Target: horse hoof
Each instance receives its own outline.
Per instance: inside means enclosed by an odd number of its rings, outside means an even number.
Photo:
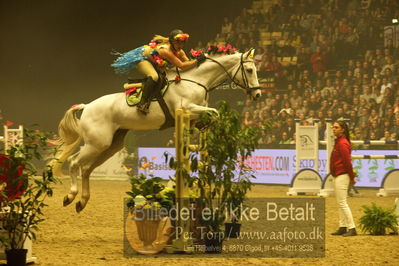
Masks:
[[[80,201],[76,203],[76,212],[79,213],[84,209],[84,208],[81,203]]]
[[[201,121],[199,121],[195,123],[195,127],[201,131],[207,128],[209,125],[208,125]]]
[[[69,196],[65,196],[63,200],[63,205],[64,207],[68,205],[72,202],[68,197]]]

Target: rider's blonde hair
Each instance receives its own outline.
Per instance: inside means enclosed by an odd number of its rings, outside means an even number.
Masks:
[[[159,35],[155,35],[153,38],[153,40],[157,42],[158,43],[162,44],[166,44],[170,43],[169,39],[170,38]]]

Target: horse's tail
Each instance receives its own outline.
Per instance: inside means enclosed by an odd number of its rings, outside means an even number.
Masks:
[[[54,175],[58,176],[62,176],[61,168],[65,161],[81,142],[81,137],[79,127],[79,120],[76,114],[79,111],[83,110],[85,106],[84,104],[79,104],[71,107],[65,114],[62,120],[60,121],[58,129],[59,136],[55,143],[59,148],[55,157],[49,164],[52,168]]]

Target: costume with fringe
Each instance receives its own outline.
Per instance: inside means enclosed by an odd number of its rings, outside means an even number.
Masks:
[[[157,66],[160,71],[165,71],[166,67],[172,65],[167,60],[160,57],[158,51],[154,48],[165,48],[165,45],[160,45],[151,40],[150,45],[144,45],[123,54],[119,53],[113,53],[120,56],[111,65],[114,69],[116,73],[121,74],[127,74],[132,68],[136,67],[138,63],[142,62],[143,60],[147,60]],[[150,53],[152,60],[147,57],[143,55],[144,50],[149,47],[151,49]],[[177,54],[174,55],[177,56]]]
[[[145,51],[145,46],[142,46],[122,54],[120,53],[115,53],[115,54],[120,56],[114,61],[114,63],[110,65],[113,67],[116,73],[121,74],[126,74],[140,62],[144,60],[145,60],[149,59],[143,55],[144,49]]]

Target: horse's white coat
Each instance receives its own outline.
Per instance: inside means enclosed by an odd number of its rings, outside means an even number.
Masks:
[[[159,129],[164,122],[165,118],[158,102],[151,103],[149,114],[143,115],[134,107],[130,107],[126,104],[124,92],[102,96],[88,104],[80,104],[68,110],[59,125],[59,130],[61,149],[58,160],[52,162],[54,173],[60,175],[62,165],[66,159],[70,161],[71,191],[64,199],[64,205],[70,204],[75,198],[78,192],[77,185],[77,177],[80,171],[82,178],[82,191],[81,200],[76,205],[76,209],[79,213],[85,207],[90,196],[89,189],[89,177],[91,172],[123,147],[123,140],[128,130],[142,130]],[[243,55],[238,54],[211,57],[219,62],[223,67],[210,60],[206,61],[198,67],[181,73],[183,79],[192,80],[203,85],[208,89],[235,75],[235,82],[244,86],[243,71],[247,79],[247,88],[259,88],[255,65],[248,52]],[[194,120],[201,112],[208,111],[217,112],[216,109],[207,107],[208,101],[206,92],[204,88],[194,83],[182,80],[178,83],[172,83],[164,97],[173,117],[175,108],[186,108],[192,115]],[[258,98],[261,93],[259,89],[254,89],[250,91],[252,98]],[[168,80],[173,80],[177,73],[171,70],[168,74]],[[84,144],[76,154],[70,155],[83,140]],[[83,110],[80,120],[76,116],[76,111]],[[244,69],[240,68],[242,61]]]

